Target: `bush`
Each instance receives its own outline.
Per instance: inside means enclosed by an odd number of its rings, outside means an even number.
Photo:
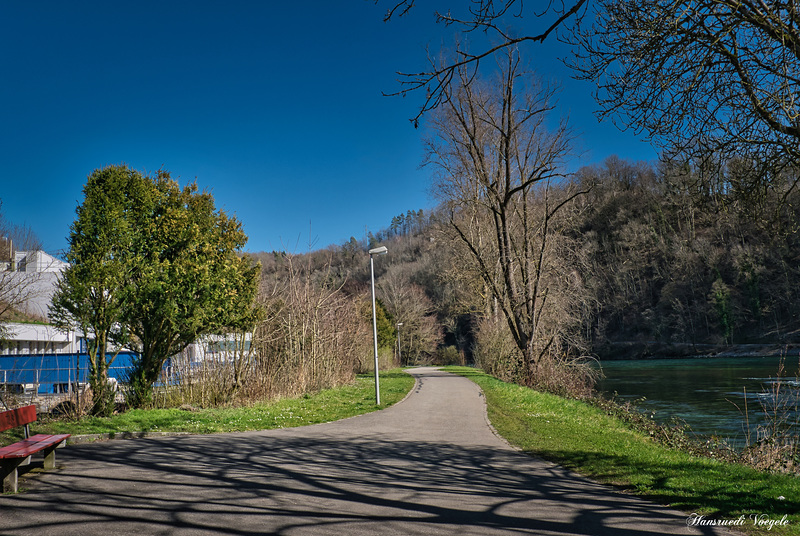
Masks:
[[[266,312],[264,320],[257,329],[254,342],[256,355],[252,373],[245,379],[243,387],[246,398],[260,400],[283,396],[293,396],[352,382],[357,374],[373,368],[371,359],[372,341],[371,325],[361,316],[359,298],[345,295],[340,288],[330,287],[326,277],[319,283],[312,278],[310,266],[304,269],[293,266],[292,256],[286,256],[285,273],[278,274],[269,291],[260,298]]]
[[[518,383],[525,377],[524,372],[522,357],[507,328],[498,321],[483,319],[478,324],[475,336],[475,343],[473,354],[477,366],[490,375],[507,382]]]
[[[451,345],[438,350],[436,358],[437,364],[444,366],[455,365],[465,366],[465,359],[463,353],[459,351],[456,347]]]
[[[590,365],[589,360],[554,354],[546,354],[529,370],[523,354],[514,342],[506,326],[502,322],[485,319],[478,324],[474,354],[477,366],[487,373],[504,381],[520,384],[538,390],[562,396],[584,398],[592,394],[597,372]]]

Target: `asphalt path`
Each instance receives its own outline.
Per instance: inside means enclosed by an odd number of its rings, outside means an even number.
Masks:
[[[563,534],[599,535],[722,534],[709,528],[687,528],[686,515],[598,485],[563,469],[514,450],[494,434],[488,424],[481,390],[467,379],[429,368],[408,371],[418,379],[413,392],[402,402],[385,410],[332,423],[297,428],[245,433],[122,440],[72,445],[59,451],[57,470],[27,479],[23,494],[0,496],[0,535],[263,535],[472,535]]]

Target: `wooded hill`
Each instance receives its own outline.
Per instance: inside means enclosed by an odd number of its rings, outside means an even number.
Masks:
[[[570,318],[551,316],[549,321],[562,323],[562,348],[573,355],[593,355],[604,359],[667,355],[713,354],[733,345],[752,344],[778,346],[800,343],[800,252],[798,234],[800,192],[795,189],[796,173],[787,172],[759,189],[750,186],[747,165],[730,162],[712,175],[703,172],[700,166],[634,163],[611,157],[601,166],[581,169],[568,184],[588,191],[571,202],[569,217],[558,229],[569,248],[560,268],[574,275],[577,307],[570,308]],[[369,266],[366,250],[380,244],[387,246],[390,254],[375,261],[377,294],[381,303],[383,346],[396,349],[396,325],[399,321],[403,362],[474,360],[476,350],[499,351],[496,329],[503,326],[481,281],[468,264],[449,231],[443,206],[430,213],[415,210],[393,218],[388,228],[338,246],[299,255],[278,252],[258,254],[265,281],[278,280],[290,271],[308,283],[358,303],[362,318],[368,318]],[[486,321],[494,319],[495,331],[487,329]],[[560,296],[555,287],[550,295]]]
[[[679,353],[709,353],[720,350],[701,345],[761,344],[780,345],[798,343],[798,281],[798,193],[795,188],[796,175],[788,173],[761,189],[752,188],[747,166],[731,163],[710,177],[688,166],[664,165],[653,167],[610,159],[600,168],[582,170],[580,180],[595,181],[596,187],[582,199],[585,207],[579,234],[591,262],[586,281],[595,309],[588,316],[586,335],[594,352],[606,358],[621,354],[621,343],[638,342],[640,351]],[[656,345],[645,351],[643,342],[670,344],[672,348]]]

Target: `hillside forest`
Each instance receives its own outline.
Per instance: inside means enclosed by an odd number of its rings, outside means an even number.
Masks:
[[[559,288],[562,276],[544,282],[551,297],[541,332],[557,333],[558,351],[573,358],[592,357],[603,359],[640,358],[655,354],[669,356],[716,353],[744,343],[777,346],[798,343],[798,323],[798,197],[792,176],[759,193],[743,190],[746,170],[731,163],[711,178],[693,166],[629,162],[612,156],[599,166],[584,168],[560,188],[576,186],[586,193],[571,200],[558,235],[564,257],[558,261],[560,275],[568,274],[568,289]],[[473,362],[511,380],[515,376],[511,354],[518,352],[486,286],[466,259],[461,242],[452,233],[443,206],[427,213],[412,210],[392,218],[390,226],[364,238],[304,254],[273,252],[254,255],[262,263],[262,298],[268,309],[264,341],[275,341],[281,328],[288,334],[290,317],[304,319],[314,327],[295,325],[322,349],[341,347],[346,330],[364,346],[352,355],[369,354],[369,268],[366,250],[379,244],[386,245],[390,254],[375,261],[380,346],[396,356],[399,346],[403,364]]]
[[[517,51],[509,49],[497,55],[498,71],[490,78],[479,78],[466,66],[455,68],[443,86],[441,104],[426,118],[425,166],[431,170],[432,191],[439,203],[428,213],[412,210],[394,217],[386,229],[335,247],[299,255],[278,252],[260,254],[267,318],[265,326],[268,341],[284,341],[291,330],[302,330],[289,347],[306,347],[324,333],[340,345],[344,318],[368,319],[368,250],[381,244],[390,252],[375,263],[381,322],[380,343],[406,363],[434,362],[472,362],[500,378],[556,393],[583,396],[592,391],[594,369],[586,365],[591,360],[713,354],[743,345],[780,347],[798,342],[797,169],[792,157],[738,156],[716,150],[665,153],[658,163],[630,162],[612,156],[599,165],[568,172],[574,138],[567,122],[553,118],[557,91],[528,73]]]

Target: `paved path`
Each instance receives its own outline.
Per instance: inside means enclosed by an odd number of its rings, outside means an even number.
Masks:
[[[59,452],[59,470],[30,479],[27,493],[0,497],[0,535],[211,535],[433,535],[568,534],[605,535],[708,534],[687,528],[685,515],[610,490],[513,450],[494,435],[486,424],[482,392],[469,380],[428,368],[409,371],[419,380],[412,394],[403,402],[386,410],[329,424],[264,432],[126,440],[69,446]]]

